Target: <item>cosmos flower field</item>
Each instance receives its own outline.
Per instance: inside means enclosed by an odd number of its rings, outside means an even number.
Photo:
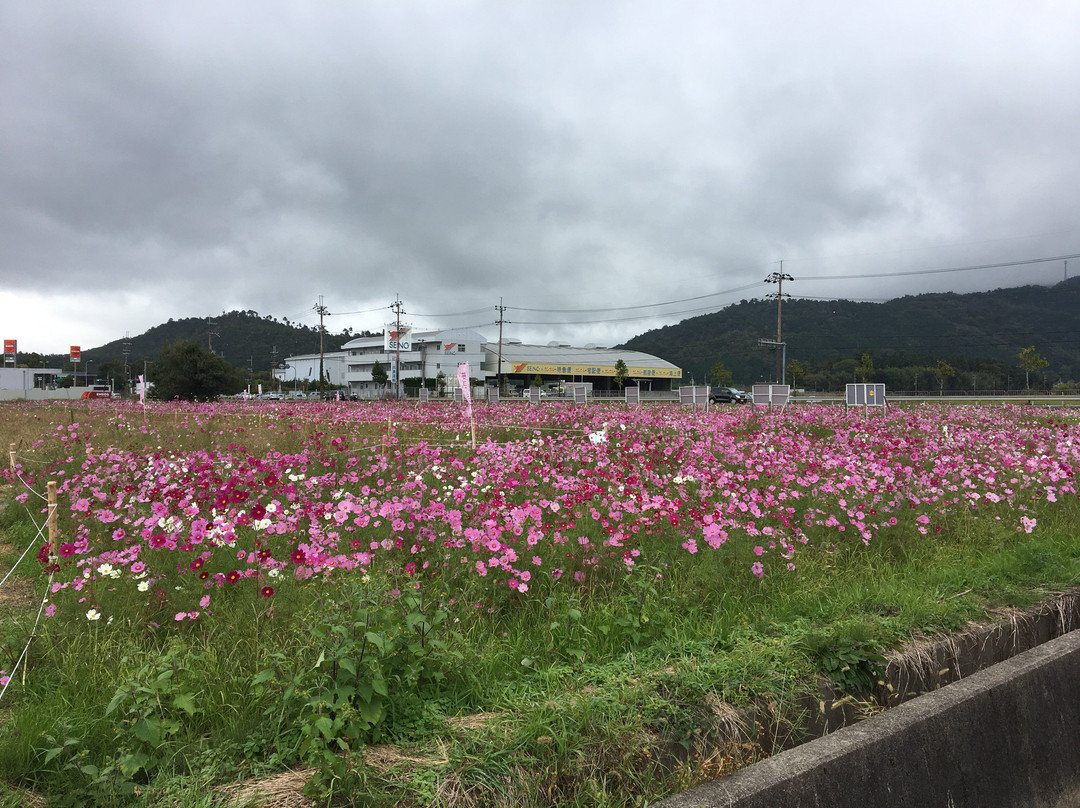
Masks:
[[[747,406],[701,410],[670,404],[473,404],[434,402],[150,404],[94,401],[63,405],[5,404],[4,437],[15,444],[15,471],[4,470],[6,541],[14,546],[44,526],[46,482],[57,481],[59,542],[52,549],[39,532],[28,557],[35,596],[44,597],[30,676],[10,676],[12,720],[0,728],[0,780],[93,804],[134,805],[142,794],[190,793],[191,755],[200,755],[203,790],[240,777],[305,765],[319,772],[316,790],[331,804],[349,789],[386,805],[627,805],[658,798],[761,756],[707,743],[691,720],[716,720],[707,704],[776,702],[829,676],[841,687],[866,685],[881,652],[919,631],[950,630],[999,606],[1021,605],[1080,580],[1077,534],[1080,419],[1075,411],[1034,407],[925,405],[870,412],[814,404],[772,412]],[[363,748],[386,740],[425,753],[437,766],[382,776],[360,763]],[[649,748],[668,744],[695,752],[684,764],[659,763]],[[463,730],[458,723],[474,715],[499,717],[489,731]],[[41,600],[9,634],[22,644]]]
[[[47,613],[52,620],[107,620],[117,604],[143,600],[154,619],[178,622],[212,620],[215,602],[244,587],[267,597],[304,581],[376,574],[397,586],[458,588],[481,608],[560,587],[588,588],[660,559],[688,564],[709,553],[730,557],[732,574],[762,578],[796,574],[805,548],[874,543],[887,534],[939,534],[958,513],[978,512],[1028,534],[1038,529],[1038,516],[1061,499],[1077,498],[1080,432],[1075,419],[1010,407],[917,408],[868,417],[836,407],[791,408],[782,414],[734,408],[711,412],[671,407],[477,405],[474,411],[478,440],[473,450],[467,411],[452,404],[250,408],[239,404],[99,408],[43,434],[31,450],[60,456],[45,469],[22,469],[30,485],[43,490],[45,477],[59,480],[62,541],[55,559],[43,548],[38,558],[54,573]]]

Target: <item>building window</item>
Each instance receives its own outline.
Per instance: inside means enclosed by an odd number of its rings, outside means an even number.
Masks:
[[[459,343],[457,346],[457,351],[458,353],[462,353],[466,352],[466,347],[464,343]]]

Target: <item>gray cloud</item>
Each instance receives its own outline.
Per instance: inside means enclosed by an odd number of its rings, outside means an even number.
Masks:
[[[182,3],[8,4],[0,13],[0,106],[6,113],[0,152],[0,303],[13,314],[5,326],[25,350],[60,350],[69,343],[98,344],[167,319],[241,308],[295,318],[323,295],[332,312],[385,309],[398,293],[415,315],[485,310],[485,315],[416,319],[417,326],[493,323],[495,304],[564,310],[640,305],[738,288],[709,302],[670,306],[660,319],[610,322],[642,311],[606,315],[538,314],[517,317],[519,337],[613,343],[702,305],[722,306],[769,290],[745,291],[779,265],[798,277],[909,271],[1080,252],[1076,213],[1079,55],[1072,41],[1080,10],[1064,3],[929,4],[797,3],[493,3]],[[949,288],[959,291],[1059,279],[1057,266],[792,285],[799,293],[873,298]],[[378,327],[380,314],[332,316],[331,327]]]

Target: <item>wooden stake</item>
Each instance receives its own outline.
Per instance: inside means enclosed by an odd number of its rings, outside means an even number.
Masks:
[[[50,551],[52,555],[59,557],[59,537],[57,525],[57,481],[48,481],[47,485],[48,507],[48,527]]]
[[[10,471],[14,474],[16,470],[15,457],[16,444],[12,442],[9,446],[9,457]]]

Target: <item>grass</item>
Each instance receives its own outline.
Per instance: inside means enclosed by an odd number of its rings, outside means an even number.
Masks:
[[[225,803],[229,784],[304,766],[317,772],[310,793],[323,804],[482,806],[641,806],[761,758],[824,677],[851,694],[866,694],[883,654],[919,635],[953,632],[1004,607],[1025,607],[1080,583],[1080,504],[1074,495],[1039,513],[1038,530],[1030,535],[985,511],[950,511],[942,534],[884,533],[869,544],[816,542],[800,550],[797,574],[747,575],[750,552],[686,554],[678,542],[686,528],[670,527],[642,540],[643,558],[632,574],[599,575],[586,587],[535,578],[528,598],[495,597],[484,579],[460,577],[413,593],[393,571],[282,584],[271,600],[251,591],[215,601],[213,620],[169,624],[136,603],[113,612],[113,623],[46,619],[31,647],[25,683],[16,677],[0,706],[0,780],[8,790],[0,805],[26,804],[27,792],[47,798],[50,805],[211,806]],[[285,419],[273,411],[196,419],[183,411],[154,413],[153,442],[177,451],[210,448],[235,439],[289,453],[338,440],[382,444],[386,422],[342,428]],[[91,410],[28,408],[3,428],[22,453],[53,463],[61,452],[41,437],[103,415]],[[6,671],[29,634],[46,579],[34,573],[26,608],[1,603]],[[12,486],[0,496],[10,504],[0,513],[1,565],[10,566],[35,531]],[[111,443],[142,440],[135,417],[96,427]],[[731,428],[737,439],[756,441],[769,424],[754,413]],[[407,427],[414,439],[451,438],[427,424]],[[497,424],[499,440],[529,440],[529,430]],[[769,723],[758,740],[731,730],[753,720]],[[802,430],[809,440],[830,440],[833,428],[811,425]],[[391,458],[408,444],[387,447]]]

